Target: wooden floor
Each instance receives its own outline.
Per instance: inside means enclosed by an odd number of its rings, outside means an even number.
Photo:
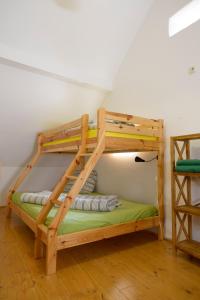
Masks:
[[[154,235],[145,232],[136,233],[90,244],[58,252],[58,261],[57,274],[52,276],[44,276],[44,260],[34,260],[33,255],[33,233],[14,215],[10,221],[6,220],[5,215],[5,209],[1,207],[0,212],[0,299],[14,299],[18,300],[35,299],[46,299],[101,300],[162,300],[179,300],[200,299],[200,262],[190,258],[181,253],[175,258],[172,254],[172,250],[171,243],[166,241],[162,242],[157,241]]]

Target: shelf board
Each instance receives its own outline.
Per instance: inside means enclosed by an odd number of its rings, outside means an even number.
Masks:
[[[184,251],[184,252],[193,256],[200,259],[200,243],[196,241],[192,240],[183,240],[185,241],[178,242],[176,245],[176,247],[180,250]]]
[[[183,176],[196,177],[200,177],[200,173],[186,172],[176,172],[175,170],[174,175]]]
[[[200,207],[189,205],[181,205],[183,206],[178,206],[174,209],[177,211],[185,213],[192,215],[200,216]]]

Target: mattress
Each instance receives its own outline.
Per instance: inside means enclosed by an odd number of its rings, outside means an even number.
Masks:
[[[60,225],[58,229],[58,235],[76,232],[102,227],[133,221],[140,220],[158,215],[158,211],[156,207],[152,205],[130,201],[123,199],[119,199],[121,205],[111,212],[100,212],[88,211],[72,210],[71,208]],[[41,205],[26,203],[22,203],[20,199],[21,193],[17,192],[18,193],[13,194],[12,201],[30,216],[35,220],[42,208]],[[53,208],[47,217],[45,225],[49,226],[51,222],[57,211],[57,208]]]
[[[153,136],[141,135],[136,134],[120,133],[110,131],[106,131],[105,134],[106,137],[122,138],[131,139],[140,139],[150,141],[157,141],[157,138]],[[81,137],[79,136],[73,136],[71,137],[70,137],[53,141],[49,142],[43,144],[43,147],[46,147],[61,144],[69,142],[73,142],[81,140]],[[89,139],[96,138],[97,136],[97,129],[89,129],[88,132],[88,137]]]

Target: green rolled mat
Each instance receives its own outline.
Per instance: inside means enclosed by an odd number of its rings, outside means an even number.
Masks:
[[[176,162],[176,166],[194,166],[192,165],[196,166],[200,166],[200,159],[189,159],[187,160],[179,160]]]
[[[176,167],[176,171],[179,172],[187,172],[196,173],[200,173],[200,165],[177,165]]]

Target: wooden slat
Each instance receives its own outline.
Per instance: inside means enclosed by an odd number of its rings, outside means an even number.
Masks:
[[[153,218],[148,218],[143,220],[135,221],[130,222],[121,224],[113,225],[95,229],[88,230],[76,233],[62,235],[57,237],[57,250],[63,249],[79,245],[96,241],[109,238],[120,235],[132,232],[140,231],[145,229],[159,226],[159,217],[151,217]]]
[[[56,271],[57,257],[56,240],[56,231],[54,230],[48,230],[47,238],[46,261],[46,273],[47,275],[51,275],[55,273]]]
[[[105,150],[108,151],[128,151],[126,150],[135,151],[157,151],[159,148],[159,144],[161,144],[157,141],[150,141],[134,139],[116,138],[110,137],[106,137],[106,146]]]
[[[181,229],[183,232],[187,240],[188,239],[189,241],[189,235],[187,230],[185,226],[186,215],[183,215],[182,218],[177,210],[176,214],[177,218],[178,218]]]
[[[97,131],[98,129],[97,134],[97,141],[99,141],[103,135],[104,137],[105,135],[105,120],[106,112],[104,108],[100,108],[97,112]]]
[[[60,131],[56,134],[52,136],[48,137],[43,136],[43,144],[46,143],[50,142],[57,141],[67,138],[78,136],[81,136],[81,129],[70,129],[68,130],[64,130]]]
[[[74,144],[69,146],[69,145],[66,144],[63,148],[63,146],[52,148],[47,147],[43,148],[42,152],[45,153],[77,153],[77,149],[79,148],[79,144],[78,147],[74,142]],[[92,139],[91,138],[90,143],[89,142],[86,146],[86,151],[92,151],[96,146],[96,139]]]
[[[62,152],[74,151],[77,152],[81,144],[81,140],[79,140],[77,141],[64,143],[55,145],[51,145],[46,147],[42,147],[42,152],[45,153]],[[88,138],[86,144],[86,151],[90,148],[94,148],[96,145],[97,139],[95,138]]]
[[[47,239],[48,231],[48,227],[43,224],[39,224],[38,227],[38,229],[41,233],[40,237],[43,243],[47,244]]]
[[[160,127],[160,124],[158,120],[155,120],[141,117],[130,115],[106,111],[106,118],[122,122],[130,122],[134,124],[138,124],[156,127]]]
[[[178,171],[174,172],[175,175],[181,176],[185,176],[188,177],[186,176],[195,177],[200,177],[200,171],[199,173],[187,172],[176,172]]]
[[[151,141],[140,139],[129,139],[123,138],[105,137],[106,143],[106,145],[105,152],[130,151],[157,151],[159,148],[160,141]],[[46,153],[69,152],[76,152],[80,145],[80,141],[75,141],[77,142],[73,142],[56,145],[45,147],[42,148],[42,153]],[[90,151],[96,147],[97,138],[92,138],[87,140],[86,150]]]
[[[188,254],[189,254],[195,257],[200,259],[200,243],[196,241],[192,240],[183,240],[185,241],[178,242],[176,246],[179,249],[183,251]]]
[[[181,222],[179,225],[179,228],[178,233],[176,237],[176,241],[179,241],[181,237],[181,235],[183,231],[183,225],[184,227],[186,226],[182,224],[184,224],[187,217],[187,214],[184,214]],[[189,238],[189,235],[188,236]]]
[[[158,151],[157,170],[157,200],[159,211],[160,222],[159,235],[159,239],[162,240],[164,239],[164,134],[163,130],[164,124],[163,120],[159,120],[159,125],[160,123],[159,130],[160,131],[159,136],[160,136],[159,141],[160,141]]]
[[[192,215],[195,215],[200,216],[200,207],[198,207],[190,205],[180,205],[182,206],[178,206],[175,208],[176,210],[177,211],[185,213]]]
[[[176,199],[176,205],[178,205],[180,201],[180,200],[182,196],[185,203],[186,204],[188,204],[187,200],[187,196],[185,195],[184,188],[185,184],[187,181],[187,177],[184,177],[183,182],[182,180],[182,184],[179,180],[178,176],[175,176],[175,182],[176,182],[179,189],[179,192]]]
[[[43,136],[47,138],[48,137],[54,136],[54,135],[58,134],[58,133],[63,131],[66,130],[73,128],[80,127],[81,125],[81,118],[78,119],[73,121],[62,125],[56,128],[42,132],[41,133]]]
[[[182,141],[191,140],[200,139],[200,133],[195,133],[197,134],[183,135],[178,136],[174,136],[171,138],[178,141]]]
[[[188,205],[191,205],[192,203],[192,198],[191,191],[192,193],[191,184],[191,177],[187,177],[187,195]],[[192,215],[188,215],[188,228],[189,238],[192,239],[192,226],[193,228],[192,219]],[[190,141],[188,140],[189,141],[185,141],[185,145],[186,145],[185,149],[186,155],[186,159],[189,160],[190,158]]]
[[[62,152],[67,149],[71,149],[71,146],[76,149],[76,153],[77,152],[81,144],[81,140],[77,140],[79,141],[67,142],[54,145],[50,145],[48,146],[42,147],[42,152]]]
[[[110,131],[120,133],[134,134],[139,135],[144,135],[148,136],[159,137],[160,135],[160,131],[156,128],[157,129],[151,128],[147,128],[143,126],[130,126],[122,124],[116,124],[106,123],[105,129],[107,130],[105,131]]]

